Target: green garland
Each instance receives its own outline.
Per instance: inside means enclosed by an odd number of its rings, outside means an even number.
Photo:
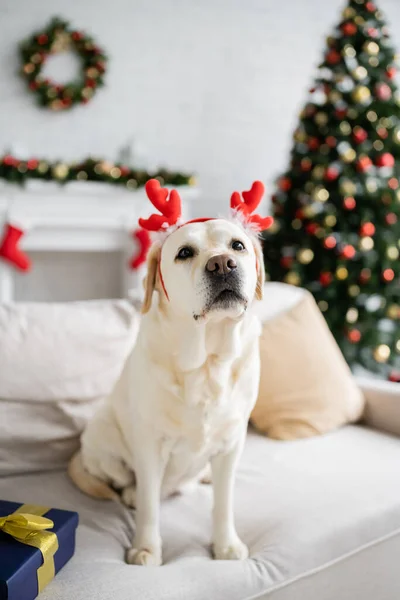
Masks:
[[[97,45],[92,38],[82,32],[71,28],[68,22],[55,17],[44,30],[35,32],[20,45],[20,56],[22,63],[21,74],[26,81],[30,90],[35,93],[40,105],[57,111],[68,109],[77,104],[87,103],[92,97],[99,87],[103,85],[107,59],[104,53]],[[82,79],[62,85],[41,77],[42,68],[48,56],[67,50],[74,50],[80,58],[82,65]]]
[[[168,171],[163,168],[151,173],[147,171],[133,168],[120,163],[112,163],[108,161],[90,158],[78,163],[54,162],[33,158],[28,160],[20,160],[8,153],[0,159],[0,178],[5,180],[12,184],[24,185],[28,180],[32,179],[65,183],[73,181],[93,181],[119,185],[131,190],[144,186],[149,179],[158,178],[162,184],[174,186],[195,185],[194,175]]]

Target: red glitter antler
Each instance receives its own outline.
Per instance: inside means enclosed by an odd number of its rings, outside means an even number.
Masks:
[[[160,231],[176,224],[181,215],[181,201],[178,191],[172,190],[168,195],[168,189],[162,188],[158,180],[152,179],[145,184],[146,194],[154,206],[162,214],[153,214],[147,219],[139,219],[139,225],[144,229],[151,231]]]
[[[260,181],[255,181],[249,191],[243,191],[241,196],[239,192],[233,192],[231,199],[231,208],[244,215],[247,222],[252,224],[260,231],[266,230],[273,224],[273,217],[266,217],[264,218],[259,215],[254,215],[250,214],[258,207],[264,193],[264,184]]]

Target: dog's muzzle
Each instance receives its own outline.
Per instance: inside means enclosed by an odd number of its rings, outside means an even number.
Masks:
[[[234,257],[228,254],[222,254],[211,257],[207,262],[205,268],[208,285],[209,297],[207,304],[207,311],[214,308],[226,309],[238,303],[247,304],[246,300],[241,292],[242,287],[241,282],[240,270]]]

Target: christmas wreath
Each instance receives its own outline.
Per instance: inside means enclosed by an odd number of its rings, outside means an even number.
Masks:
[[[84,33],[71,27],[67,21],[55,17],[45,29],[34,33],[20,45],[20,55],[22,63],[21,74],[28,84],[29,89],[36,94],[39,105],[55,110],[63,110],[68,109],[77,104],[86,104],[93,96],[97,89],[104,84],[104,76],[106,69],[106,56],[93,39]],[[49,55],[61,52],[71,49],[80,57],[82,65],[82,76],[78,80],[62,85],[41,76],[42,67]]]

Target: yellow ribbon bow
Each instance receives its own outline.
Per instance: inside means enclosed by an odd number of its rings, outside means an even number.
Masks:
[[[54,555],[58,548],[58,540],[56,534],[47,530],[54,527],[53,521],[43,516],[50,508],[33,505],[22,505],[12,514],[5,516],[0,516],[0,529],[5,533],[10,535],[19,542],[38,548],[41,552],[43,559],[43,564],[37,569],[38,589],[38,593],[42,591],[47,584],[52,580],[55,574]]]

